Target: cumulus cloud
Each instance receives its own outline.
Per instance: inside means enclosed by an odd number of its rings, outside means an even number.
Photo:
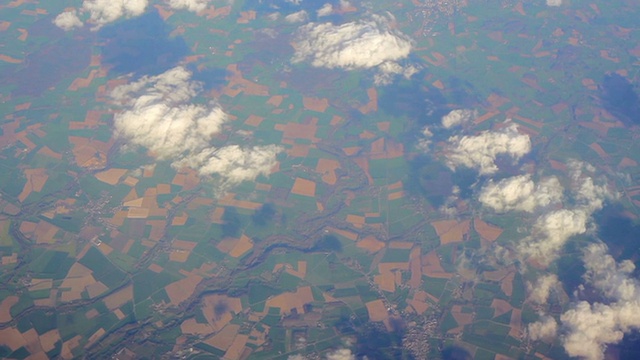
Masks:
[[[310,23],[303,26],[298,30],[294,44],[295,52],[291,62],[296,63],[305,61],[316,67],[320,67],[332,69],[339,68],[348,70],[369,69],[376,69],[382,74],[393,74],[397,73],[410,74],[411,70],[405,71],[398,61],[407,58],[412,49],[413,42],[408,36],[394,29],[390,25],[391,19],[375,15],[367,20],[360,20],[339,25],[335,25],[331,23]],[[384,77],[379,81],[385,81]]]
[[[340,7],[340,11],[341,10],[349,9],[353,7],[350,1],[348,0],[339,0]]]
[[[331,15],[332,11],[333,13],[333,8],[332,4],[328,3],[325,3],[321,8],[317,10],[317,16],[320,17]]]
[[[519,244],[518,249],[520,253],[533,258],[544,264],[548,264],[557,258],[560,251],[572,236],[587,233],[587,223],[591,214],[583,208],[576,209],[562,209],[553,211],[543,215],[537,219],[534,225],[532,236],[526,238]]]
[[[260,174],[267,176],[275,165],[275,156],[281,151],[280,147],[273,145],[246,147],[242,147],[238,145],[230,145],[216,149],[211,147],[204,149],[199,153],[192,156],[186,157],[179,163],[198,169],[199,173],[205,175],[211,175],[216,174],[225,179],[227,183],[236,184],[246,180],[254,180]]]
[[[557,7],[562,5],[562,0],[546,0],[547,7],[548,6]]]
[[[337,7],[330,3],[326,3],[316,12],[318,17],[322,17],[331,15],[335,12],[350,11],[354,10],[351,3],[347,0],[340,0]]]
[[[594,211],[598,210],[602,208],[605,200],[614,199],[620,195],[608,188],[607,180],[603,177],[597,179],[593,177],[596,170],[593,166],[587,163],[575,160],[572,160],[567,163],[572,184],[571,188],[578,204]]]
[[[391,83],[396,75],[401,75],[408,79],[413,75],[419,71],[419,70],[416,66],[410,65],[401,66],[400,64],[393,62],[386,62],[378,66],[378,72],[374,76],[374,81],[376,85],[387,85]]]
[[[89,13],[89,22],[95,24],[94,31],[123,17],[128,18],[142,15],[145,11],[149,3],[149,0],[84,0],[79,13]],[[83,24],[75,10],[73,11],[66,11],[58,15],[54,20],[54,24],[64,30],[68,31],[82,26]],[[184,9],[189,11],[196,12],[203,10],[208,6],[210,0],[166,0],[166,3],[172,8],[177,10]]]
[[[355,360],[356,358],[349,349],[339,349],[335,351],[327,354],[327,360]]]
[[[591,226],[591,214],[603,208],[605,200],[617,198],[618,194],[609,189],[605,178],[593,178],[595,170],[593,166],[583,162],[573,160],[568,162],[569,174],[571,183],[569,188],[574,204],[568,208],[553,211],[540,216],[535,222],[532,235],[526,238],[519,244],[518,248],[522,254],[535,258],[543,264],[547,264],[556,259],[560,251],[571,237],[587,233]]]
[[[223,126],[227,123],[228,117],[220,107],[214,103],[204,104],[196,104],[191,101],[201,90],[201,84],[191,80],[191,73],[182,67],[177,67],[157,76],[144,77],[135,82],[115,88],[112,93],[113,99],[124,106],[125,110],[114,117],[115,134],[133,145],[145,147],[158,159],[171,161],[175,167],[188,166],[194,168],[202,175],[217,175],[223,185],[232,185],[247,180],[253,180],[260,174],[268,175],[275,162],[275,156],[281,149],[275,145],[246,147],[233,145],[217,148],[210,143],[214,136],[222,131]]]
[[[553,317],[549,316],[543,316],[539,321],[529,324],[527,328],[527,332],[529,337],[533,340],[552,340],[557,334],[558,329],[558,325],[556,321]]]
[[[181,9],[185,9],[189,11],[196,12],[204,10],[209,5],[210,0],[168,0],[168,4],[171,8],[179,10]]]
[[[118,87],[112,92],[112,97],[128,106],[128,109],[115,117],[115,125],[117,133],[135,144],[148,148],[160,159],[170,159],[197,152],[207,147],[210,139],[221,130],[222,125],[229,119],[219,106],[211,105],[192,104],[188,102],[200,91],[200,83],[190,81],[191,73],[181,67],[177,67],[157,76],[151,77],[144,77],[136,82]]]
[[[306,20],[308,19],[308,15],[306,11],[305,10],[301,10],[299,11],[285,16],[284,20],[290,23],[301,22],[307,21]]]
[[[442,117],[441,121],[444,128],[449,129],[466,123],[476,116],[476,112],[468,109],[457,109],[453,110],[446,115]]]
[[[640,300],[640,289],[638,280],[631,276],[636,267],[633,262],[629,260],[624,260],[618,264],[609,253],[606,245],[602,243],[596,243],[590,245],[585,249],[583,259],[585,266],[586,272],[584,276],[585,280],[603,293],[608,298],[625,301]]]
[[[528,332],[531,339],[538,340],[553,336],[559,331],[561,341],[568,355],[589,360],[602,360],[607,346],[621,341],[626,333],[636,330],[640,330],[640,282],[631,276],[636,267],[629,259],[618,263],[608,252],[607,246],[599,242],[588,246],[584,251],[583,259],[586,271],[584,275],[585,281],[601,292],[608,299],[607,303],[580,301],[560,316],[560,327],[556,326],[553,318],[545,317],[538,321],[529,325]]]
[[[511,157],[515,162],[523,156],[530,152],[531,148],[530,136],[519,133],[515,124],[512,124],[497,131],[483,131],[477,135],[469,136],[453,136],[448,139],[447,151],[446,155],[447,163],[450,168],[454,169],[460,166],[476,169],[483,175],[494,174],[498,169],[495,161],[498,155],[505,155]]]
[[[563,190],[562,186],[556,177],[549,177],[541,180],[536,184],[531,178],[530,174],[511,177],[495,182],[491,179],[482,189],[479,196],[479,200],[483,206],[488,207],[497,212],[502,213],[515,210],[519,211],[532,212],[539,208],[558,203],[562,200]]]
[[[428,126],[426,126],[421,130],[421,135],[418,139],[417,149],[422,151],[425,152],[429,151],[430,146],[432,142],[433,133],[432,132]]]
[[[144,13],[148,4],[148,0],[84,0],[79,13],[89,13],[89,21],[96,26],[91,30],[97,30],[107,24],[115,21],[123,17],[133,17],[138,16]],[[54,20],[54,24],[66,31],[83,26],[82,22],[75,11],[67,11],[58,15]]]
[[[560,285],[558,278],[555,274],[548,274],[538,278],[534,284],[528,283],[529,296],[529,300],[536,304],[542,305],[546,303],[552,291],[558,288]]]
[[[570,356],[579,357],[590,360],[604,360],[604,353],[607,344],[614,344],[619,342],[623,339],[624,335],[632,330],[640,329],[640,305],[637,301],[633,302],[620,302],[608,305],[600,303],[591,304],[585,301],[581,301],[561,316],[561,320],[565,333],[562,340],[565,350]]]
[[[640,329],[640,282],[631,276],[636,267],[631,261],[627,260],[617,263],[613,257],[609,255],[606,245],[599,243],[589,245],[585,250],[583,258],[586,270],[584,277],[586,281],[602,292],[611,302],[607,304],[597,303],[591,304],[585,301],[581,301],[561,316],[561,320],[565,333],[563,340],[563,344],[568,354],[572,356],[579,356],[591,360],[600,360],[604,358],[604,351],[607,345],[617,343],[623,339],[625,333]]]
[[[122,17],[134,17],[143,14],[148,4],[148,0],[84,0],[82,8],[90,13],[90,21],[94,23],[99,27],[117,20]]]
[[[69,31],[83,26],[83,22],[78,18],[76,9],[69,11],[65,11],[56,16],[53,22],[55,25],[65,31]]]

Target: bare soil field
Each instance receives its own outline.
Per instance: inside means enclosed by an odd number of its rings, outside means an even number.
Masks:
[[[515,277],[515,272],[512,272],[504,278],[501,282],[501,289],[507,296],[511,296],[513,292],[513,281]]]
[[[388,271],[386,272],[382,272],[381,274],[374,276],[374,281],[380,289],[384,291],[393,293],[396,288],[395,276],[393,272]]]
[[[55,242],[54,238],[60,229],[54,225],[51,224],[45,221],[40,221],[37,226],[34,233],[34,237],[37,244],[51,244]]]
[[[191,296],[195,290],[197,285],[202,281],[203,277],[193,274],[192,274],[184,278],[172,283],[166,286],[165,290],[171,301],[171,304],[176,306]]]
[[[302,178],[296,178],[295,182],[291,190],[291,193],[305,196],[314,197],[316,189],[316,184],[314,181]]]
[[[289,292],[278,295],[266,300],[265,311],[270,307],[280,308],[280,314],[290,314],[295,307],[298,314],[304,314],[304,305],[314,301],[310,286],[297,288],[296,292]]]
[[[520,338],[522,334],[522,319],[521,315],[522,311],[519,309],[513,309],[510,321],[510,330],[509,335],[515,338]]]
[[[369,100],[369,102],[359,108],[359,111],[363,113],[363,114],[367,114],[371,112],[374,112],[378,110],[378,98],[377,89],[372,87],[367,89],[367,93]]]
[[[215,295],[206,296],[202,302],[202,311],[210,326],[216,331],[218,331],[227,325],[233,319],[233,313],[238,314],[243,311],[241,300],[238,298],[229,297],[224,295],[219,295],[215,294]]]
[[[0,304],[0,323],[3,323],[8,322],[12,320],[12,316],[11,315],[10,310],[14,305],[18,303],[19,299],[19,297],[15,296],[9,296],[3,300]]]
[[[43,188],[48,178],[45,168],[37,168],[35,169],[25,169],[24,173],[27,180],[22,191],[18,196],[18,201],[22,202],[33,192],[40,192]]]
[[[324,113],[329,106],[329,104],[328,99],[324,98],[304,97],[303,98],[303,105],[306,110],[314,111],[317,112]]]
[[[495,310],[494,315],[494,317],[497,317],[508,312],[509,311],[513,309],[513,307],[507,301],[500,299],[494,299],[492,302],[491,307]]]
[[[237,242],[234,247],[229,253],[230,256],[237,258],[241,256],[253,248],[253,242],[250,238],[243,234]]]
[[[420,287],[422,280],[422,260],[421,251],[420,247],[416,247],[411,250],[409,264],[411,275],[409,282],[409,286],[413,289],[417,289]]]
[[[316,172],[322,174],[322,180],[326,183],[330,185],[335,185],[337,178],[335,170],[340,168],[340,162],[336,160],[322,158],[318,160],[316,168]]]
[[[63,359],[73,359],[74,357],[72,350],[76,348],[80,345],[80,341],[82,340],[82,336],[80,335],[76,335],[76,336],[64,342],[62,346],[61,355]]]
[[[249,335],[245,334],[238,334],[234,339],[223,358],[225,360],[240,360],[241,356],[244,351]]]
[[[453,274],[445,272],[441,265],[437,252],[434,250],[422,257],[422,273],[428,277],[437,278],[452,278]]]
[[[454,305],[451,310],[451,313],[454,318],[458,324],[458,325],[463,326],[467,325],[472,323],[473,319],[473,314],[471,313],[463,313],[462,310],[462,306],[460,305]]]
[[[305,139],[310,141],[313,143],[317,143],[320,139],[316,138],[315,135],[317,131],[317,125],[318,119],[315,117],[304,123],[298,123],[292,122],[285,124],[276,124],[274,127],[275,130],[283,132],[283,139]]]
[[[387,320],[389,316],[386,308],[382,299],[378,299],[372,301],[365,304],[369,314],[370,321],[375,322]]]
[[[179,262],[183,263],[186,262],[191,253],[190,251],[178,249],[173,249],[170,254],[169,256],[169,260],[172,261]]]
[[[440,237],[441,241],[441,245],[444,245],[457,242],[461,242],[468,233],[470,226],[470,220],[466,220],[458,223],[457,221],[453,220],[444,220],[440,221],[436,221],[431,223]]]
[[[375,253],[379,251],[385,247],[385,243],[379,240],[372,235],[370,235],[357,242],[357,247],[364,249],[372,253]]]
[[[127,302],[133,300],[133,287],[134,286],[130,285],[117,292],[110,295],[104,298],[104,302],[106,307],[110,310],[114,310],[125,304]]]
[[[55,159],[60,160],[62,159],[62,154],[57,153],[52,150],[47,146],[43,146],[38,152],[38,154],[39,154],[50,157]]]
[[[205,343],[209,345],[219,349],[225,351],[230,347],[238,333],[240,326],[235,324],[228,324],[219,332],[209,339],[205,340]]]
[[[196,335],[207,335],[211,334],[216,331],[208,324],[198,323],[195,318],[190,318],[182,322],[180,327],[183,334]]]
[[[53,329],[41,335],[39,339],[41,345],[44,352],[48,352],[54,349],[55,347],[55,343],[61,340],[60,335],[57,329]]]
[[[485,222],[478,218],[474,218],[474,228],[478,233],[481,237],[481,238],[491,242],[495,241],[499,237],[503,231],[500,227],[495,226]]]
[[[252,114],[243,122],[247,125],[256,127],[260,125],[264,119],[264,117],[259,116]]]

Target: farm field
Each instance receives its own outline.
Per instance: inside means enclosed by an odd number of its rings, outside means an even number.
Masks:
[[[0,359],[73,359],[77,358],[288,359],[621,359],[637,357],[636,323],[619,324],[624,309],[640,310],[618,286],[640,295],[640,282],[637,278],[640,193],[640,112],[638,7],[630,2],[524,1],[485,2],[473,0],[368,2],[355,0],[320,3],[295,1],[147,0],[108,4],[92,0],[57,2],[13,0],[0,4],[0,239]],[[596,336],[580,325],[583,319],[622,336],[618,340]]]

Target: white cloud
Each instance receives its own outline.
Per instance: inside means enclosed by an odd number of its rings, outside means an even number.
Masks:
[[[148,0],[84,0],[82,9],[89,12],[90,16],[90,21],[96,24],[96,28],[115,21],[122,17],[134,17],[143,14],[148,4]]]
[[[83,22],[78,18],[76,9],[69,11],[65,11],[56,16],[53,22],[55,25],[65,31],[69,31],[83,26]]]
[[[84,0],[79,13],[89,13],[89,22],[96,24],[91,30],[97,30],[107,24],[115,21],[123,17],[133,17],[138,16],[144,13],[148,4],[148,0]],[[75,10],[73,11],[67,11],[60,14],[54,19],[54,24],[66,31],[83,26],[82,22],[79,18]]]
[[[498,155],[507,155],[516,161],[531,151],[531,144],[529,136],[524,134],[519,133],[515,124],[512,124],[497,131],[485,131],[473,136],[453,136],[448,139],[448,150],[446,154],[448,166],[453,169],[461,166],[476,169],[483,175],[494,174],[498,169],[495,161]]]
[[[92,30],[97,30],[106,24],[111,23],[123,17],[129,18],[139,16],[143,14],[149,4],[149,0],[84,0],[79,13],[89,13],[89,22],[96,24]],[[58,15],[54,21],[55,25],[66,31],[83,26],[83,24],[75,11],[66,11]],[[178,10],[183,9],[194,12],[204,10],[211,0],[166,0],[166,3],[172,8]]]
[[[333,8],[332,4],[328,3],[325,3],[321,8],[317,10],[317,16],[320,17],[331,15],[332,11],[333,13]]]
[[[560,251],[571,237],[577,235],[586,233],[590,213],[583,208],[573,209],[574,210],[564,209],[556,210],[541,216],[535,222],[532,235],[522,240],[518,246],[518,249],[521,254],[532,257],[543,264],[548,264],[558,257]]]
[[[340,8],[342,10],[348,9],[353,7],[350,1],[348,0],[339,0]]]
[[[238,145],[231,145],[216,149],[211,147],[205,149],[201,152],[192,156],[184,158],[182,163],[198,169],[199,173],[203,175],[217,175],[225,179],[225,183],[236,184],[246,180],[254,180],[259,174],[267,176],[275,165],[275,157],[281,151],[280,147],[273,145],[246,147],[242,147]]]
[[[605,200],[617,198],[618,194],[610,190],[605,178],[595,179],[591,176],[596,172],[594,167],[583,162],[569,160],[568,165],[571,184],[569,188],[575,204],[567,209],[556,210],[538,217],[534,226],[532,235],[522,240],[518,248],[523,255],[532,256],[543,264],[548,264],[559,256],[560,251],[572,236],[587,233],[591,226],[591,214],[603,208]]]
[[[617,263],[613,257],[609,255],[606,245],[598,243],[587,246],[583,258],[586,267],[585,280],[603,293],[612,302],[608,304],[597,303],[591,304],[585,301],[580,302],[561,316],[562,325],[566,330],[566,334],[563,339],[563,344],[568,354],[572,356],[580,356],[588,359],[599,360],[604,358],[603,354],[607,344],[615,344],[622,340],[625,333],[640,329],[640,282],[631,276],[635,268],[634,264],[628,260]]]
[[[376,85],[387,85],[391,83],[396,75],[403,75],[407,79],[411,78],[411,76],[419,71],[417,67],[412,65],[401,66],[401,65],[395,62],[383,62],[378,68],[378,72],[374,76],[374,81]]]
[[[584,252],[583,260],[585,264],[586,272],[584,276],[585,280],[600,290],[609,298],[625,301],[640,300],[640,284],[635,278],[631,277],[635,267],[634,263],[629,260],[624,260],[618,264],[609,253],[606,245],[599,243],[588,245]]]
[[[561,325],[559,330],[560,338],[565,350],[570,356],[583,358],[589,360],[602,360],[607,346],[620,342],[627,333],[640,329],[640,282],[631,276],[635,268],[633,263],[627,260],[617,263],[609,253],[606,245],[599,243],[589,245],[585,250],[583,258],[586,270],[584,276],[585,280],[607,297],[608,303],[590,303],[586,301],[580,301],[560,316]],[[553,337],[556,333],[557,326],[552,318],[547,317],[529,325],[528,330],[530,338],[535,340]]]
[[[546,0],[546,4],[549,6],[555,7],[563,5],[562,4],[562,0]]]
[[[540,180],[537,184],[531,179],[531,175],[520,175],[501,180],[497,183],[490,180],[482,189],[479,196],[479,200],[483,205],[492,209],[497,212],[502,213],[515,210],[519,211],[532,212],[541,207],[545,207],[555,203],[559,203],[562,199],[563,189],[559,181],[556,177],[550,177]]]
[[[564,313],[561,317],[562,326],[566,332],[562,340],[566,352],[571,356],[584,358],[590,360],[604,360],[604,351],[607,345],[620,342],[623,338],[625,333],[640,329],[640,304],[637,300],[632,302],[617,302],[609,305],[600,303],[590,304],[585,301],[581,301],[573,308]]]
[[[406,35],[392,28],[388,18],[374,15],[368,20],[361,20],[338,25],[330,23],[310,23],[303,26],[298,30],[294,44],[295,52],[291,62],[296,63],[307,61],[314,67],[335,68],[340,68],[348,70],[367,69],[377,68],[383,75],[382,82],[386,79],[384,74],[398,73],[408,74],[412,71],[397,70],[402,67],[396,62],[409,56],[414,42]]]
[[[552,291],[558,288],[560,285],[558,278],[555,274],[548,274],[538,278],[534,284],[528,283],[529,296],[529,300],[536,304],[542,305],[547,303],[549,297]]]
[[[607,345],[619,342],[630,330],[640,330],[640,283],[631,276],[635,268],[631,261],[617,263],[607,252],[606,245],[596,244],[588,246],[583,257],[586,270],[584,278],[611,301],[605,304],[580,302],[560,316],[560,322],[549,316],[544,316],[538,321],[528,325],[527,332],[531,339],[553,341],[559,337],[568,355],[593,360],[601,360]],[[605,201],[620,196],[608,186],[607,178],[595,176],[596,168],[586,163],[573,160],[568,162],[567,208],[551,210],[538,217],[533,224],[531,233],[517,244],[518,257],[533,258],[543,265],[547,265],[559,257],[564,246],[573,236],[590,233],[594,228],[591,217],[594,212],[602,209]],[[563,201],[563,189],[558,179],[552,176],[534,183],[531,175],[520,175],[494,182],[490,180],[482,189],[479,196],[480,203],[498,212],[519,211],[532,212]],[[535,304],[544,305],[553,291],[559,289],[561,285],[556,275],[547,274],[528,284],[529,300]],[[483,162],[468,160],[462,163],[470,167]],[[480,146],[467,145],[464,149],[484,149]],[[473,156],[472,151],[466,151],[469,157]],[[488,151],[476,150],[481,154]],[[487,159],[488,164],[496,166]]]
[[[284,20],[290,23],[301,22],[307,21],[306,20],[308,19],[308,15],[306,11],[305,10],[301,10],[299,11],[285,16]]]
[[[602,208],[605,200],[618,198],[619,194],[609,189],[605,178],[593,179],[596,170],[592,165],[576,160],[572,160],[567,163],[569,170],[569,174],[572,181],[572,190],[576,199],[577,203],[594,211],[598,210]]]
[[[327,354],[327,360],[355,360],[356,358],[349,349],[339,349],[335,351]]]
[[[205,104],[196,104],[191,101],[201,90],[201,84],[191,80],[191,73],[182,67],[177,67],[157,76],[144,77],[135,82],[115,88],[112,93],[112,97],[123,105],[125,110],[114,117],[115,132],[117,136],[127,140],[130,144],[145,147],[156,157],[161,160],[170,160],[175,167],[188,166],[194,168],[202,175],[214,175],[220,178],[222,185],[232,185],[247,180],[253,180],[260,174],[268,175],[275,162],[275,156],[281,149],[275,145],[247,147],[233,145],[217,148],[209,144],[214,136],[222,131],[223,126],[227,123],[228,117],[219,106],[213,103]]]
[[[209,5],[210,0],[168,0],[168,4],[171,8],[179,10],[184,9],[194,12],[198,12],[204,10]]]
[[[433,137],[433,134],[428,126],[425,126],[422,130],[421,135],[422,135],[418,140],[417,148],[421,151],[425,152],[429,151],[430,146],[432,142],[431,138]]]
[[[449,129],[453,127],[461,125],[466,123],[476,116],[476,112],[468,109],[457,109],[453,110],[446,115],[442,117],[441,121],[444,128]]]
[[[543,316],[539,321],[529,324],[527,328],[527,332],[529,337],[533,340],[552,340],[557,334],[558,329],[558,325],[554,318],[550,316]]]
[[[155,77],[144,77],[136,82],[118,87],[112,93],[112,97],[128,106],[128,109],[115,117],[115,125],[117,133],[121,136],[128,139],[136,145],[144,146],[153,152],[159,159],[171,159],[199,151],[207,147],[210,139],[221,130],[222,125],[229,119],[219,106],[211,105],[192,104],[188,102],[200,91],[200,84],[190,80],[191,73],[180,66]]]

